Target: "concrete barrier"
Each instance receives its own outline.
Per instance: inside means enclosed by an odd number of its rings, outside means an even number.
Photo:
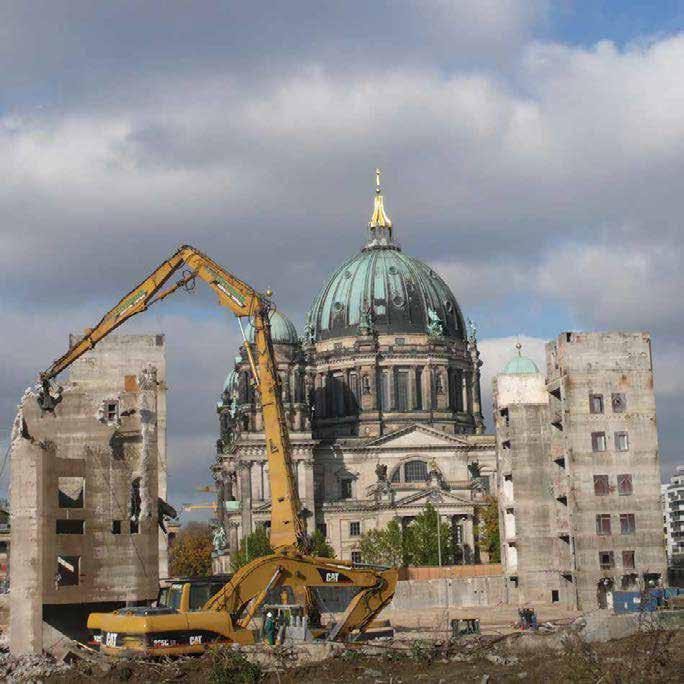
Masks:
[[[426,580],[410,580],[398,582],[394,598],[389,610],[416,610],[436,608],[454,608],[484,606],[494,606],[505,602],[505,579],[504,575],[494,576],[455,578],[445,578]]]
[[[437,566],[412,566],[399,568],[399,580],[419,580],[442,579],[475,577],[494,576],[499,576],[503,575],[502,564],[471,564],[469,565]]]

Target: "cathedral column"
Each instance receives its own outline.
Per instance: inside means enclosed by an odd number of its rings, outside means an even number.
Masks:
[[[462,399],[461,410],[467,412],[469,411],[469,406],[470,404],[468,394],[468,388],[467,379],[465,373],[461,372],[460,374],[461,380],[461,389]]]
[[[388,389],[389,393],[389,403],[390,411],[395,412],[397,409],[397,388],[398,384],[397,379],[397,366],[391,366],[387,369],[389,381],[389,385]]]
[[[243,537],[251,533],[252,529],[252,502],[251,479],[251,473],[252,461],[240,461],[239,466],[240,499],[241,513],[242,533]]]
[[[270,475],[268,462],[264,462],[263,468],[264,476],[264,498],[266,501],[270,501],[271,497],[270,479]]]
[[[350,369],[348,368],[342,370],[344,380],[342,389],[344,405],[344,415],[347,416],[352,415],[353,409],[353,402],[350,381]]]
[[[463,522],[463,537],[464,559],[464,564],[471,564],[475,562],[475,552],[474,539],[473,520],[472,515],[468,515]]]
[[[239,549],[238,538],[238,531],[239,523],[235,520],[231,519],[228,523],[228,550],[231,558],[233,558]]]
[[[448,408],[448,374],[443,366],[439,366],[435,368],[435,386],[437,409],[444,410]]]
[[[309,515],[304,517],[304,523],[308,534],[312,534],[315,530],[315,511],[314,474],[313,461],[308,458],[298,460],[298,491],[302,507],[308,511]]]
[[[263,501],[262,474],[262,463],[260,462],[253,462],[250,474],[251,480],[251,487],[253,499],[256,501]]]

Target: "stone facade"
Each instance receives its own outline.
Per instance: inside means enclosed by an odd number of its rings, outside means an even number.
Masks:
[[[494,382],[494,413],[497,435],[497,463],[503,563],[507,577],[510,601],[553,601],[587,610],[608,605],[611,590],[642,586],[665,579],[665,562],[660,505],[660,476],[650,340],[648,333],[564,333],[546,347],[546,373],[502,373]]]
[[[276,311],[270,323],[292,445],[296,477],[308,531],[323,530],[338,557],[359,560],[359,539],[368,528],[381,527],[394,518],[407,525],[431,501],[451,527],[460,562],[474,562],[477,557],[477,508],[496,487],[494,437],[485,435],[480,396],[480,361],[474,329],[468,337],[459,305],[446,284],[431,268],[402,252],[393,239],[379,190],[367,244],[333,273],[312,302],[302,339],[282,313]],[[219,494],[219,521],[226,531],[227,547],[217,555],[216,570],[226,570],[240,538],[260,524],[268,525],[270,512],[268,470],[263,441],[261,411],[251,383],[248,359],[244,345],[227,379],[218,409],[221,434],[214,473]]]
[[[158,523],[158,498],[166,487],[165,448],[165,401],[163,336],[124,335],[108,337],[74,364],[55,412],[41,412],[33,392],[26,392],[15,422],[11,445],[12,547],[10,609],[10,645],[13,653],[39,653],[53,630],[82,637],[88,612],[156,598],[161,566],[166,576],[166,538],[161,539]]]

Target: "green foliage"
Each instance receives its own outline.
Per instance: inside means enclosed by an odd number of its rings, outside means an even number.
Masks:
[[[425,508],[406,529],[404,535],[404,541],[405,559],[408,565],[439,566],[439,550],[441,546],[441,565],[449,565],[454,563],[454,549],[451,526],[447,523],[440,520],[439,527],[439,538],[437,533],[438,517],[436,509],[429,502]]]
[[[372,529],[365,533],[360,541],[360,549],[362,560],[367,563],[394,566],[401,566],[403,562],[403,537],[401,528],[397,520],[391,520],[384,529]]]
[[[335,558],[335,554],[333,549],[326,539],[325,535],[320,530],[316,530],[310,538],[310,555],[318,557],[329,558]]]
[[[255,684],[263,679],[264,674],[258,664],[251,662],[238,652],[223,647],[210,650],[211,666],[208,678],[209,684]]]
[[[489,554],[489,560],[492,564],[501,562],[500,547],[499,513],[497,499],[493,497],[488,497],[486,506],[479,508],[479,514],[481,519],[481,523],[479,527],[480,537],[479,542],[480,548]]]
[[[252,560],[256,558],[272,554],[273,552],[270,543],[268,533],[263,526],[258,526],[256,530],[242,539],[239,550],[231,560],[232,571],[235,572],[240,568]]]
[[[213,550],[212,536],[209,526],[205,523],[192,522],[182,529],[175,539],[169,550],[170,570],[171,575],[176,577],[199,576],[205,576],[211,574],[211,554]]]
[[[438,514],[434,507],[428,503],[425,508],[404,531],[396,520],[391,521],[385,528],[368,531],[361,539],[360,550],[364,562],[395,566],[406,565],[438,565],[441,550],[441,564],[445,565],[454,564],[454,546],[451,526],[444,521],[440,522],[438,539]]]

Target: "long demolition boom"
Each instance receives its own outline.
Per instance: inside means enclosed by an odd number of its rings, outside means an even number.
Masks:
[[[195,248],[183,245],[134,289],[124,297],[92,328],[49,368],[40,374],[43,406],[49,407],[56,402],[50,395],[50,381],[127,320],[147,309],[198,277],[205,281],[217,294],[220,305],[229,309],[239,317],[248,317],[255,330],[256,363],[249,341],[244,340],[255,383],[260,394],[271,483],[272,503],[270,541],[274,551],[293,549],[305,551],[306,533],[300,516],[301,506],[295,485],[291,460],[291,450],[272,343],[269,318],[271,305],[269,297],[256,291]],[[163,290],[167,282],[184,266],[181,279]]]

